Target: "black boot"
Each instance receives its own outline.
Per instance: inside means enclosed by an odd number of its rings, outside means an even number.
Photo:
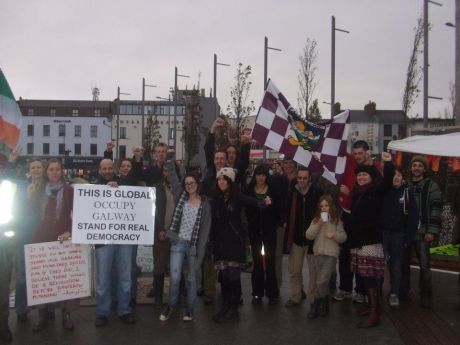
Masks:
[[[229,287],[230,286],[225,286],[228,284],[221,284],[221,290],[222,294],[223,302],[221,309],[212,317],[214,321],[219,323],[224,321],[224,317],[228,312],[230,308],[231,302],[231,291]]]
[[[307,318],[310,319],[315,319],[318,315],[318,309],[321,302],[321,299],[317,298],[316,297],[314,301],[310,306],[310,310],[308,314],[307,313]]]
[[[328,315],[329,311],[329,296],[327,296],[325,297],[320,299],[320,301],[318,309],[318,315],[324,317]]]
[[[155,308],[162,308],[163,306],[163,302],[164,282],[164,274],[157,274],[159,275],[154,275],[154,289],[153,287],[154,292],[154,296],[155,300],[154,304]]]

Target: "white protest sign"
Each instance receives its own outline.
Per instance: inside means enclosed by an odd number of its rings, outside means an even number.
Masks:
[[[63,243],[57,242],[49,242],[25,245],[25,259],[27,294],[27,300],[29,306],[56,302],[66,300],[87,297],[91,295],[90,252],[89,246],[83,245],[73,244],[69,241]]]
[[[99,244],[129,244],[152,245],[154,238],[155,204],[156,197],[155,188],[145,187],[122,186],[115,188],[105,185],[87,185],[74,185],[74,197],[72,221],[72,243]]]

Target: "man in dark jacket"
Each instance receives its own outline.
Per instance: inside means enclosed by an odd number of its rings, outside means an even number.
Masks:
[[[313,250],[313,241],[307,240],[305,236],[305,231],[310,225],[315,213],[319,199],[322,194],[321,191],[311,184],[311,177],[308,169],[301,167],[297,174],[297,183],[291,191],[288,198],[287,227],[287,247],[290,252],[289,261],[289,270],[290,292],[289,300],[285,304],[286,307],[292,307],[300,304],[302,297],[302,273],[304,258],[307,255],[307,260],[309,272],[309,285],[307,297],[312,304],[314,299],[315,279],[315,268]]]
[[[420,265],[420,276],[419,285],[421,298],[420,303],[423,308],[432,308],[432,278],[430,264],[430,245],[440,233],[442,205],[441,192],[438,185],[430,178],[426,176],[428,169],[428,164],[425,157],[417,155],[412,158],[411,163],[411,179],[410,184],[412,188],[418,208],[420,217],[420,225],[415,236],[414,248]],[[404,280],[406,291],[410,288],[409,277],[410,271],[406,264]]]

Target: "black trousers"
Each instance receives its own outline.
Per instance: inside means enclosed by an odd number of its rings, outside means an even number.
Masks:
[[[254,264],[254,269],[252,273],[252,287],[253,291],[252,295],[261,297],[266,296],[270,298],[277,298],[279,293],[277,279],[275,270],[276,262],[276,230],[275,232],[258,236],[253,236],[250,240],[251,247]],[[264,270],[263,257],[261,253],[262,245],[264,247],[265,255],[265,268]]]

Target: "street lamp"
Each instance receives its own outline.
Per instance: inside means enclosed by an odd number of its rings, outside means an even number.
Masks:
[[[459,39],[460,35],[460,27],[448,21],[445,25],[455,29],[455,85],[455,99],[460,101],[460,71],[459,66],[460,62],[459,58],[460,54],[460,43]],[[457,104],[460,102],[455,102],[453,113],[453,117],[456,125],[460,125],[460,105]],[[456,23],[458,23],[460,19],[460,12],[457,7],[456,16]]]
[[[186,75],[178,74],[178,69],[176,65],[175,70],[174,89],[174,129],[173,133],[174,137],[174,148],[176,151],[177,140],[176,136],[177,120],[176,121],[177,113],[177,81],[178,77],[190,78],[189,77],[191,76]],[[168,135],[169,137],[169,132]]]
[[[428,88],[429,66],[429,32],[428,11],[428,7],[429,3],[442,7],[442,4],[431,0],[424,0],[424,55],[423,78],[424,82],[423,93],[423,128],[428,128],[428,106],[429,92]]]
[[[141,145],[143,148],[144,144],[144,134],[145,116],[145,89],[146,87],[150,87],[154,88],[158,86],[154,85],[146,84],[145,82],[145,78],[142,78],[142,122],[141,141]]]
[[[230,64],[220,63],[217,61],[217,56],[218,55],[214,54],[214,66],[213,64],[214,70],[214,81],[213,85],[215,104],[215,115],[216,119],[218,115],[217,112],[217,65],[230,67]]]
[[[120,91],[120,87],[118,85],[117,92],[117,122],[116,149],[116,159],[118,164],[119,156],[119,146],[120,128],[119,124],[120,108],[120,95],[131,95],[128,93],[124,93]]]
[[[331,109],[331,118],[333,118],[335,114],[334,115],[335,109],[334,110],[335,99],[335,32],[337,31],[349,34],[350,32],[342,29],[336,28],[335,21],[335,16],[332,16],[331,19],[331,99],[330,103]]]
[[[268,50],[272,50],[281,52],[282,50],[278,48],[270,47],[268,45],[268,39],[265,35],[264,40],[264,83],[263,85],[264,89],[264,93],[267,86],[268,78]],[[265,161],[266,157],[266,148],[264,145],[263,150],[263,158]]]

